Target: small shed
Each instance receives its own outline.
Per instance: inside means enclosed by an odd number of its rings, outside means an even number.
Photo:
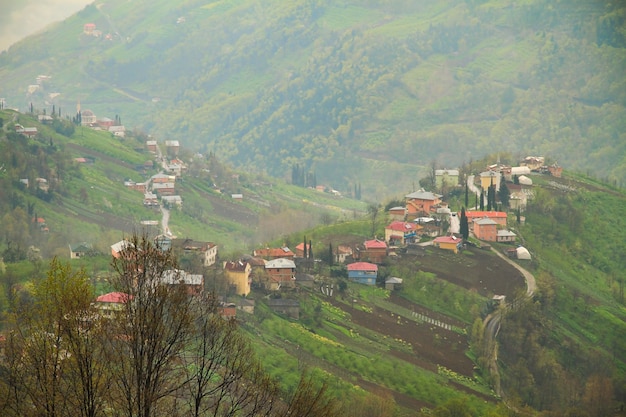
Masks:
[[[255,300],[251,299],[244,298],[240,299],[238,303],[237,308],[245,312],[250,314],[254,314],[255,304]]]
[[[403,283],[403,279],[396,277],[389,277],[385,282],[385,288],[392,291],[401,289]]]

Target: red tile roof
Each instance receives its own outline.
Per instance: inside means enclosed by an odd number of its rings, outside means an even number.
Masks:
[[[506,218],[507,216],[508,215],[504,212],[492,211],[466,211],[466,216],[468,219],[481,218],[487,217],[488,218]]]
[[[387,246],[385,242],[377,239],[373,240],[369,240],[364,242],[364,245],[366,249],[386,248],[387,248]]]
[[[404,233],[409,232],[420,229],[422,227],[414,223],[411,223],[399,221],[395,221],[393,222],[387,226],[387,230],[388,229],[395,231],[399,231]]]
[[[97,297],[96,302],[107,303],[126,303],[130,299],[132,299],[132,296],[128,294],[120,292],[110,292],[112,293],[105,294]]]
[[[378,271],[378,266],[375,264],[370,263],[366,262],[355,262],[357,263],[352,263],[348,265],[347,266],[348,271]]]
[[[462,242],[460,238],[458,238],[451,236],[441,236],[434,239],[434,242],[439,243],[453,243],[457,244]]]

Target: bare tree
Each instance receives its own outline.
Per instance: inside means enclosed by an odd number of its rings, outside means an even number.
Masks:
[[[188,350],[184,357],[184,366],[187,383],[182,391],[184,397],[188,399],[190,414],[195,417],[206,416],[270,416],[278,394],[277,384],[263,371],[248,341],[241,332],[235,320],[224,320],[217,312],[216,298],[210,295],[208,298],[199,300],[195,305],[194,333]]]
[[[182,286],[165,285],[161,280],[167,270],[176,270],[176,262],[170,251],[163,252],[150,241],[146,235],[139,237],[135,235],[129,240],[118,258],[114,259],[112,265],[116,274],[113,286],[119,291],[128,294],[129,300],[125,303],[119,319],[113,322],[114,335],[111,339],[111,352],[116,360],[111,363],[118,390],[116,400],[121,411],[129,417],[150,417],[158,413],[162,400],[179,390],[184,382],[180,375],[179,360],[192,331],[192,298],[188,296]]]
[[[306,370],[302,375],[299,384],[294,393],[286,409],[277,415],[283,416],[306,417],[332,417],[340,415],[339,404],[333,398],[328,395],[328,383],[324,381],[320,387],[316,387],[312,376]]]

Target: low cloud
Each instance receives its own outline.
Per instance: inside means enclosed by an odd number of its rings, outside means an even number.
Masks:
[[[39,0],[5,1],[1,0],[3,12],[0,15],[0,51],[6,50],[10,46],[21,39],[43,29],[50,24],[65,19],[83,8],[92,2],[87,0]]]

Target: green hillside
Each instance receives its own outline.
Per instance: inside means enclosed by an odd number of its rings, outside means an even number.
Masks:
[[[312,284],[272,295],[256,287],[247,298],[256,300],[254,314],[238,311],[237,318],[267,372],[278,380],[283,393],[293,392],[303,371],[307,368],[317,383],[326,382],[332,397],[341,399],[343,415],[356,417],[377,409],[377,416],[447,415],[453,409],[471,416],[515,416],[542,411],[545,415],[564,417],[577,410],[596,416],[610,415],[626,402],[626,362],[624,292],[624,242],[620,235],[626,224],[626,196],[621,189],[566,171],[563,178],[532,174],[534,195],[519,225],[512,213],[508,222],[534,259],[519,264],[535,276],[538,290],[528,299],[523,277],[514,267],[489,250],[470,247],[458,254],[427,247],[421,255],[401,252],[380,264],[379,277],[402,277],[404,286],[397,291],[347,282],[345,267],[329,263],[328,250],[339,245],[363,243],[373,233],[382,237],[387,220],[384,214],[371,218],[371,204],[290,185],[255,174],[237,173],[210,154],[202,156],[181,150],[179,156],[190,164],[177,188],[184,200],[182,210],[171,210],[170,229],[177,236],[216,241],[224,260],[262,244],[296,246],[306,234],[319,261],[302,269],[314,277]],[[143,230],[140,221],[158,219],[161,213],[142,206],[142,194],[123,185],[125,180],[144,181],[159,170],[144,163],[158,160],[144,148],[145,136],[130,134],[124,139],[56,119],[49,124],[40,124],[34,116],[7,110],[1,111],[0,166],[3,241],[0,274],[0,309],[4,314],[19,303],[27,303],[45,274],[50,257],[69,258],[68,246],[86,240],[101,254],[71,262],[72,268],[85,268],[96,295],[110,290],[110,245],[129,233]],[[272,311],[270,305],[275,298],[299,301],[298,319]],[[499,316],[496,356],[483,321],[489,312]],[[229,295],[218,267],[207,274],[209,285]],[[511,309],[495,309],[490,300],[495,294],[507,296]],[[18,124],[39,130],[31,139],[15,131]],[[48,190],[36,185],[38,177],[47,179]],[[493,250],[502,252],[511,246],[496,243]],[[240,303],[241,298],[230,294],[229,302]],[[244,194],[240,202],[230,198],[234,194]],[[10,323],[3,313],[2,330]],[[45,218],[45,225],[31,220]]]
[[[453,167],[496,150],[510,152],[516,156],[546,155],[572,171],[583,172],[623,187],[626,180],[626,111],[626,87],[623,75],[626,64],[625,8],[623,2],[572,1],[555,3],[547,0],[511,1],[368,1],[364,2],[313,0],[274,1],[226,0],[132,1],[113,0],[105,3],[96,2],[76,15],[42,33],[18,43],[0,57],[0,97],[6,98],[7,106],[25,109],[32,103],[40,111],[54,103],[72,116],[77,102],[101,116],[119,114],[127,126],[138,127],[161,139],[174,138],[193,148],[211,152],[248,170],[284,177],[295,163],[317,173],[318,179],[345,193],[360,182],[365,196],[380,198],[409,190],[431,160],[443,167]],[[51,76],[36,92],[26,92],[40,74]],[[95,23],[98,36],[83,32],[84,23]]]
[[[159,209],[145,207],[143,203],[144,193],[125,186],[126,181],[143,183],[162,170],[155,156],[147,151],[144,136],[130,133],[122,140],[109,133],[75,125],[57,118],[50,124],[39,123],[36,117],[6,110],[0,112],[3,128],[0,133],[2,197],[1,201],[3,216],[0,221],[5,232],[6,249],[19,248],[19,258],[23,259],[30,244],[40,248],[44,257],[58,256],[65,258],[69,256],[69,245],[85,242],[92,244],[99,253],[110,252],[109,246],[130,233],[146,231],[151,234],[162,233],[161,219],[163,215]],[[237,173],[211,155],[195,155],[183,148],[179,156],[188,164],[188,171],[176,186],[176,193],[183,198],[182,208],[170,210],[169,229],[175,236],[215,242],[226,253],[251,249],[257,244],[319,223],[351,218],[366,210],[364,202],[285,184],[281,181],[254,174]],[[37,135],[31,139],[15,132],[15,124],[37,128]],[[32,219],[41,217],[45,220],[46,232],[42,233]],[[48,190],[38,187],[37,178],[45,178]],[[234,201],[231,194],[243,194],[242,201]],[[152,221],[158,224],[146,226],[141,221]]]

